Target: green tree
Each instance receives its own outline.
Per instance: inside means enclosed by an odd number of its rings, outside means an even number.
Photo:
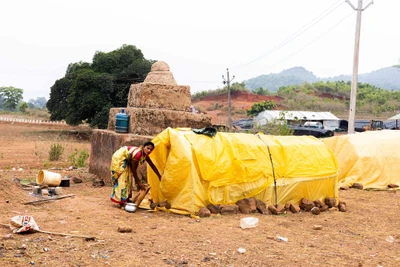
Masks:
[[[3,99],[3,106],[7,109],[14,111],[17,109],[19,101],[23,99],[23,89],[21,89],[10,86],[11,87],[0,87],[0,95]]]
[[[260,88],[256,88],[254,91],[255,94],[260,95],[270,95],[270,93],[268,89],[264,89],[263,87],[258,87]]]
[[[50,113],[50,120],[60,120],[65,119],[68,124],[77,125],[83,122],[87,122],[93,127],[106,128],[108,124],[108,119],[109,109],[113,107],[126,107],[127,103],[130,85],[134,83],[142,82],[145,78],[150,70],[152,65],[155,61],[145,59],[141,51],[132,45],[123,45],[122,47],[109,53],[101,52],[96,52],[92,63],[82,62],[69,64],[65,76],[55,82],[51,89],[49,100],[46,105]]]
[[[23,113],[25,113],[27,108],[28,108],[28,104],[26,102],[22,102],[19,107],[19,111]]]
[[[253,104],[251,108],[246,110],[247,116],[251,117],[255,116],[261,112],[265,110],[271,110],[274,108],[276,108],[276,105],[274,101],[270,100],[266,101],[261,101]]]
[[[106,73],[97,73],[92,70],[81,70],[75,79],[73,85],[71,86],[67,100],[68,105],[68,109],[65,120],[69,125],[76,125],[80,124],[84,121],[90,124],[92,127],[99,126],[92,123],[93,119],[99,114],[104,114],[103,109],[108,107],[107,116],[109,111],[109,105],[112,101],[111,97],[113,92],[113,76]],[[105,125],[101,124],[102,128]]]
[[[47,109],[49,110],[50,116],[50,120],[61,120],[65,119],[68,111],[68,106],[67,99],[70,88],[73,83],[73,79],[68,73],[67,76],[56,81],[54,85],[50,89],[50,96],[49,100],[46,105]]]
[[[45,97],[38,97],[35,99],[30,99],[27,104],[28,104],[29,108],[33,109],[36,108],[40,108],[40,109],[46,106],[47,101]]]

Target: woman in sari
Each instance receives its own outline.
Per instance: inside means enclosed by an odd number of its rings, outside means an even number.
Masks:
[[[112,202],[119,204],[121,206],[125,206],[132,194],[133,183],[132,174],[139,189],[145,189],[145,186],[141,182],[137,174],[137,167],[146,161],[161,181],[161,176],[157,169],[149,157],[150,152],[151,153],[155,146],[152,142],[145,142],[141,147],[126,146],[122,147],[115,152],[112,157],[111,167],[110,167],[112,178],[111,176],[113,186],[112,193],[110,198]]]

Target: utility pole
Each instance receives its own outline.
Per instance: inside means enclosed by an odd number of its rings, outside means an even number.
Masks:
[[[361,21],[361,16],[362,12],[372,4],[373,4],[373,0],[363,9],[363,0],[357,0],[358,2],[357,8],[354,7],[352,3],[348,0],[345,1],[357,12],[356,26],[355,41],[354,49],[353,66],[353,72],[351,88],[350,101],[349,117],[348,126],[348,134],[354,134],[355,126],[354,122],[355,120],[356,102],[357,93],[358,75],[359,49],[360,43]]]
[[[228,126],[230,131],[232,131],[232,125],[231,108],[231,104],[230,87],[230,83],[235,77],[234,75],[231,80],[229,77],[229,70],[227,67],[227,77],[226,81],[223,74],[222,76],[223,82],[223,84],[227,84],[228,90]]]

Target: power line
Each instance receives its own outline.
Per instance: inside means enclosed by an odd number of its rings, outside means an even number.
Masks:
[[[227,78],[225,79],[224,75],[222,75],[223,83],[223,84],[227,84],[228,92],[228,126],[230,131],[232,131],[232,125],[231,108],[231,101],[230,82],[235,78],[234,74],[233,76],[230,80],[229,71],[229,70],[227,67]]]
[[[284,40],[264,54],[253,60],[245,64],[240,65],[235,67],[237,67],[246,66],[270,54],[274,52],[287,44],[292,41],[311,28],[323,19],[325,18],[331,13],[343,4],[345,2],[343,2],[338,5],[336,4],[342,1],[343,0],[338,0],[337,2],[332,5],[313,19],[302,27],[289,37]],[[330,9],[335,5],[337,5],[338,6],[334,7],[331,11]],[[330,11],[327,13],[325,12]]]
[[[345,20],[351,16],[354,12],[352,11],[351,13],[342,19],[337,23],[326,31],[320,35],[312,41],[307,44],[295,52],[291,54],[285,58],[277,62],[272,65],[271,65],[266,68],[270,68],[277,65],[282,62],[295,55],[303,50],[307,47],[314,43],[325,35],[336,27]]]

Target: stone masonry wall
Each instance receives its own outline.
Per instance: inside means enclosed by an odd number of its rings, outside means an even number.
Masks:
[[[130,107],[146,108],[155,109],[155,108],[182,111],[190,111],[191,102],[190,87],[188,86],[168,85],[162,84],[143,83],[139,84],[132,84],[129,91],[128,102],[127,106]]]
[[[181,127],[196,128],[211,127],[211,116],[204,114],[196,114],[188,112],[157,109],[148,109],[127,107],[129,108],[124,108],[126,114],[130,115],[129,122],[129,134],[135,134],[155,136],[160,133],[168,127],[175,128]],[[120,112],[122,108],[112,108],[110,110],[108,124],[108,130],[113,131],[115,130],[116,114]]]
[[[92,143],[91,148],[89,169],[89,173],[95,174],[99,178],[104,180],[105,182],[110,183],[111,181],[111,176],[110,169],[111,159],[114,152],[123,146],[141,146],[144,142],[151,141],[153,137],[140,135],[140,136],[114,133],[114,131],[102,130],[93,130],[91,140]],[[146,164],[144,164],[139,167],[138,172],[139,178],[146,179]]]

